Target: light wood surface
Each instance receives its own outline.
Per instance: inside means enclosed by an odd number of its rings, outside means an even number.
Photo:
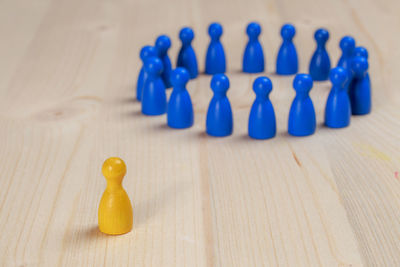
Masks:
[[[5,266],[179,266],[196,267],[311,266],[400,266],[400,16],[400,2],[395,0],[284,1],[172,0],[165,1],[95,0],[3,0],[0,4],[0,169],[0,265]],[[174,64],[179,46],[177,35],[182,26],[192,26],[196,34],[194,45],[202,71],[208,42],[207,27],[211,21],[220,21],[224,27],[223,43],[226,49],[231,87],[228,94],[234,111],[234,134],[227,138],[212,138],[205,135],[205,114],[211,95],[209,87],[210,77],[203,75],[188,84],[195,110],[195,126],[188,130],[171,130],[166,127],[166,117],[149,118],[140,115],[140,104],[134,101],[135,82],[140,65],[138,53],[142,45],[153,43],[158,34],[165,33],[172,37],[173,45],[169,53]],[[279,29],[284,22],[293,22],[297,28],[295,40],[300,59],[300,70],[305,73],[314,47],[313,33],[317,27],[326,27],[332,34],[327,46],[334,65],[340,54],[338,43],[343,35],[350,34],[370,52],[370,72],[373,89],[373,112],[366,117],[352,117],[351,126],[340,131],[322,127],[324,107],[330,87],[329,82],[315,84],[311,94],[317,113],[318,129],[314,135],[306,138],[294,138],[287,135],[287,118],[294,91],[291,86],[293,77],[279,77],[273,74],[276,54],[280,44]],[[276,138],[268,141],[254,141],[247,138],[247,119],[254,96],[250,85],[256,76],[240,73],[242,54],[246,42],[245,27],[252,20],[259,21],[263,27],[261,38],[267,62],[267,74],[275,84],[271,97],[276,111],[278,132]],[[101,171],[102,162],[111,155],[125,159],[128,171],[123,184],[132,201],[134,212],[134,232],[121,236],[105,236],[97,229],[97,208],[106,183]]]

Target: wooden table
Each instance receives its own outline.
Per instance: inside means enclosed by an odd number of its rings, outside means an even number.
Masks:
[[[312,1],[225,1],[75,0],[3,0],[0,9],[0,102],[0,263],[4,266],[185,266],[189,267],[216,266],[400,266],[400,74],[399,1]],[[223,43],[226,49],[231,87],[228,94],[234,111],[234,134],[226,138],[212,138],[205,135],[205,115],[211,95],[209,87],[210,77],[203,75],[188,84],[195,111],[195,125],[187,130],[173,130],[166,127],[166,116],[151,118],[140,115],[140,104],[134,100],[135,83],[140,65],[138,53],[143,44],[152,44],[160,33],[168,34],[174,42],[169,54],[174,64],[179,46],[177,35],[182,26],[192,26],[196,34],[194,45],[202,71],[204,66],[205,51],[208,43],[207,28],[211,21],[220,21],[224,27]],[[346,33],[355,36],[358,45],[368,47],[370,54],[370,72],[373,89],[373,112],[367,116],[352,117],[351,126],[340,131],[323,127],[324,106],[330,89],[330,82],[315,83],[311,94],[317,113],[318,129],[314,135],[304,138],[290,137],[287,133],[287,121],[290,104],[293,98],[292,78],[273,75],[276,55],[280,44],[279,27],[285,22],[295,23],[297,30],[295,41],[300,59],[300,71],[307,72],[310,57],[315,47],[313,33],[319,27],[326,27],[332,34],[327,47],[334,65],[340,54],[338,42]],[[247,120],[254,95],[251,85],[256,76],[240,73],[242,54],[246,42],[245,27],[253,19],[264,26],[261,38],[267,62],[267,74],[275,84],[271,97],[276,111],[278,132],[274,140],[256,141],[247,138]],[[111,156],[119,156],[126,161],[129,170],[123,184],[132,201],[134,210],[134,232],[121,236],[105,236],[97,230],[97,207],[106,183],[101,171],[102,161]]]

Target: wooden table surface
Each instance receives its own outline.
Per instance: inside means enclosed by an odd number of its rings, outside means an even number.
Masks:
[[[2,266],[121,266],[160,267],[179,266],[196,267],[227,266],[400,266],[400,2],[394,0],[284,1],[144,0],[3,0],[0,4],[0,123],[0,262]],[[182,26],[192,26],[196,35],[193,45],[202,71],[208,42],[207,26],[215,20],[224,25],[223,43],[226,50],[231,87],[228,94],[234,111],[234,134],[226,138],[212,138],[205,135],[205,114],[211,95],[209,87],[210,77],[203,75],[188,84],[195,111],[195,125],[186,131],[167,128],[165,116],[151,118],[140,115],[140,104],[134,100],[135,84],[140,65],[139,50],[144,44],[152,44],[159,34],[169,34],[173,43],[169,53],[174,65],[179,47],[178,32]],[[311,94],[317,113],[318,128],[314,135],[304,138],[290,137],[287,133],[287,121],[290,104],[294,96],[292,78],[273,75],[276,55],[280,44],[279,27],[286,22],[293,22],[298,30],[294,40],[299,54],[300,72],[307,72],[310,58],[315,46],[312,33],[319,27],[326,27],[332,34],[327,46],[334,65],[340,54],[338,42],[346,33],[354,36],[358,44],[368,48],[373,94],[373,112],[367,116],[352,117],[350,128],[338,130],[325,128],[322,123],[326,99],[330,89],[330,82],[315,83]],[[274,140],[256,141],[247,138],[247,121],[254,94],[250,86],[257,75],[240,74],[242,54],[246,43],[245,26],[254,19],[263,26],[261,39],[266,57],[267,73],[275,85],[271,97],[276,111],[278,132]],[[111,155],[125,159],[129,171],[123,183],[134,207],[134,232],[121,236],[105,236],[97,230],[97,208],[106,183],[101,171],[102,162]]]

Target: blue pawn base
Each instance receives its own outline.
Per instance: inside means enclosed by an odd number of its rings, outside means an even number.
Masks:
[[[249,137],[251,137],[253,139],[260,140],[264,140],[271,139],[275,137],[275,134],[271,135],[260,135],[249,133]]]
[[[304,137],[312,135],[315,133],[315,130],[311,132],[296,132],[288,131],[289,134],[296,137]]]
[[[232,133],[233,132],[226,133],[220,132],[216,132],[208,131],[207,129],[206,133],[210,136],[215,137],[226,137],[231,135]]]
[[[351,124],[349,123],[345,124],[331,123],[325,123],[325,126],[329,128],[338,129],[345,128],[349,126]]]
[[[142,114],[146,115],[147,116],[157,116],[162,115],[166,113],[166,111],[143,111],[142,109]]]

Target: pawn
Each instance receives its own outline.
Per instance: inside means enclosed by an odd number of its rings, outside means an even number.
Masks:
[[[148,74],[148,77],[145,82],[143,90],[142,103],[142,113],[146,115],[151,115],[151,116],[164,114],[166,111],[167,101],[164,82],[161,77],[163,66],[162,62],[159,58],[155,57],[151,57],[146,60],[145,65],[145,70]]]
[[[341,40],[339,45],[341,50],[342,50],[342,54],[338,62],[337,67],[341,67],[347,70],[348,70],[352,67],[350,67],[351,61],[355,47],[355,41],[353,37],[349,36],[344,36]]]
[[[165,35],[162,35],[157,38],[155,43],[155,47],[157,51],[157,56],[159,57],[163,64],[163,71],[161,75],[161,76],[166,87],[167,88],[171,88],[170,76],[172,70],[171,63],[170,59],[168,55],[168,50],[171,46],[171,41],[169,37]]]
[[[309,93],[313,85],[313,81],[310,75],[306,74],[297,74],[293,82],[293,86],[296,92],[296,95],[292,103],[290,110],[288,124],[288,131],[290,135],[297,136],[306,136],[310,135],[314,133],[316,128],[316,117],[314,107],[311,99]]]
[[[224,49],[220,41],[220,38],[223,33],[223,27],[218,23],[211,23],[208,29],[208,32],[211,38],[211,41],[208,47],[206,57],[205,69],[205,73],[213,75],[214,74],[225,73],[226,69],[226,62]]]
[[[188,27],[184,27],[180,32],[179,37],[182,43],[182,46],[179,52],[177,62],[177,67],[182,67],[186,69],[189,73],[190,74],[190,78],[193,79],[197,77],[198,75],[198,67],[197,60],[194,49],[193,49],[191,44],[193,39],[194,39],[194,33],[192,29]]]
[[[336,67],[330,71],[330,79],[332,84],[332,88],[329,95],[326,103],[325,112],[325,126],[332,128],[340,128],[347,127],[350,123],[351,111],[351,107],[349,97],[347,91],[345,87],[346,80],[348,79],[348,74],[346,70],[340,67]]]
[[[341,67],[347,70],[348,76],[345,86],[348,93],[349,89],[349,88],[353,82],[353,73],[351,67],[351,62],[353,57],[355,46],[355,41],[353,37],[349,36],[344,36],[341,40],[339,45],[342,51],[342,54],[338,62],[337,67]]]
[[[233,130],[233,117],[231,107],[229,100],[226,95],[226,93],[230,86],[228,77],[223,74],[217,74],[212,77],[211,83],[211,87],[214,93],[214,95],[210,102],[207,113],[206,124],[206,130],[207,134],[217,137],[222,137],[231,135]]]
[[[326,43],[329,38],[329,32],[324,29],[318,29],[315,33],[314,37],[316,41],[317,45],[316,51],[314,53],[310,62],[309,68],[309,72],[314,81],[324,81],[328,79],[329,74],[331,66],[330,59],[325,47]]]
[[[148,76],[146,72],[145,73],[144,63],[147,58],[156,56],[156,51],[154,47],[150,46],[145,46],[141,49],[140,54],[140,58],[142,62],[142,66],[139,73],[137,82],[136,93],[136,99],[140,102],[142,98],[142,95],[144,83]]]
[[[246,33],[247,33],[249,40],[245,49],[243,60],[243,72],[248,73],[259,73],[264,71],[264,57],[263,50],[258,38],[261,32],[261,27],[258,23],[252,22],[247,27]]]
[[[99,205],[98,214],[98,218],[99,230],[105,234],[118,235],[127,233],[132,230],[133,222],[133,213],[131,203],[127,194],[122,185],[122,181],[126,173],[126,166],[123,160],[113,156],[105,161],[102,167],[102,172],[107,182],[107,186],[103,194]]]
[[[186,88],[186,85],[190,78],[188,71],[186,69],[179,67],[172,72],[171,78],[171,82],[173,86],[173,90],[168,103],[167,116],[167,123],[169,127],[179,129],[188,128],[193,125],[193,109],[191,99],[189,94]]]
[[[273,106],[269,98],[269,95],[272,90],[272,83],[269,78],[265,77],[258,77],[253,84],[253,89],[256,95],[256,98],[252,106],[249,117],[248,128],[248,132],[249,136],[255,139],[268,139],[274,137],[276,133],[276,122],[274,110]]]
[[[370,81],[368,77],[368,62],[366,58],[357,56],[352,60],[351,65],[352,70],[354,74],[354,79],[351,87],[349,91],[351,105],[352,115],[365,115],[371,112],[371,92]]]
[[[368,58],[369,56],[368,51],[365,47],[359,46],[354,49],[353,56],[354,57],[360,56],[361,57],[365,57],[367,60],[368,62]],[[370,77],[368,72],[366,75],[368,80],[369,81],[370,81]]]
[[[282,75],[289,75],[294,74],[298,72],[298,58],[296,50],[292,40],[295,35],[296,31],[294,26],[290,24],[285,24],[281,29],[281,34],[283,41],[278,53],[276,64],[276,70],[277,74]]]

